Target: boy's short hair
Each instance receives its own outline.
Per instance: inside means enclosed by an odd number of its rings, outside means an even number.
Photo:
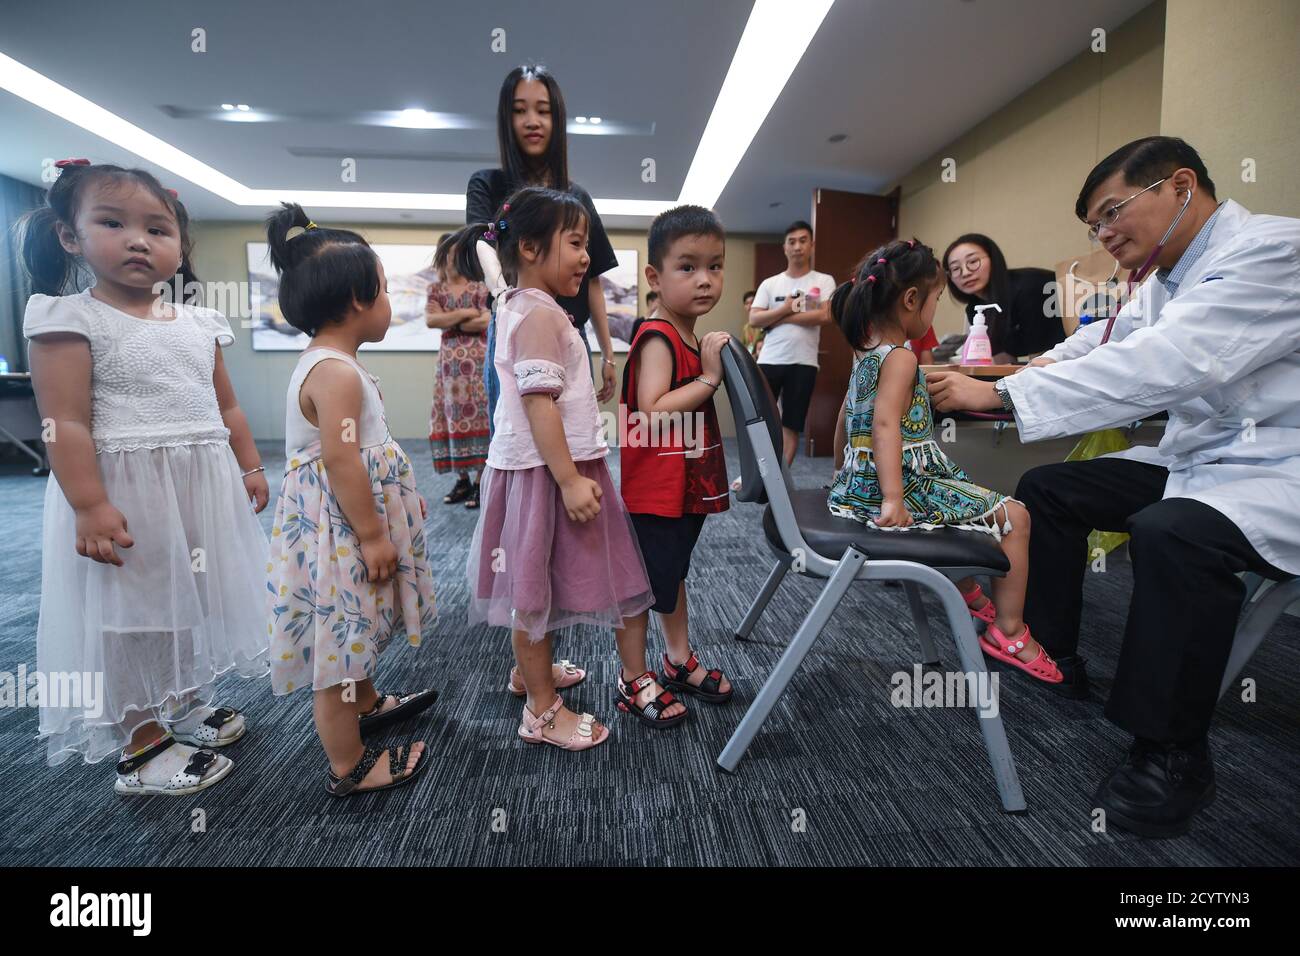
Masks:
[[[802,231],[807,231],[812,239],[813,235],[813,229],[810,223],[803,220],[797,220],[788,225],[783,233],[783,240],[793,232]]]
[[[662,269],[664,256],[673,242],[683,237],[704,235],[717,237],[725,243],[725,230],[715,213],[701,206],[686,204],[665,211],[656,216],[651,225],[648,238],[648,260],[656,270]]]

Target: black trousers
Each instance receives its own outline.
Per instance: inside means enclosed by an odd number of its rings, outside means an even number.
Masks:
[[[1116,676],[1105,713],[1109,720],[1136,736],[1168,744],[1196,742],[1208,733],[1246,589],[1237,574],[1246,570],[1277,580],[1290,577],[1261,558],[1239,529],[1218,510],[1190,498],[1162,498],[1169,471],[1163,467],[1120,459],[1097,459],[1040,466],[1023,475],[1015,496],[1027,506],[1031,517],[1028,585],[1025,617],[1036,639],[1056,658],[1077,653],[1084,575],[1089,572],[1088,535],[1092,529],[1127,532],[1134,579],[1133,592]]]

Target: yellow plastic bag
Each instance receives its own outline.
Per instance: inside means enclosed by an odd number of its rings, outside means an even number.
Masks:
[[[1121,430],[1112,428],[1089,433],[1082,438],[1066,457],[1065,461],[1084,461],[1107,454],[1128,449],[1131,445]],[[1105,553],[1109,553],[1129,539],[1128,535],[1122,532],[1106,532],[1094,530],[1089,534],[1088,545],[1089,561],[1099,548]]]

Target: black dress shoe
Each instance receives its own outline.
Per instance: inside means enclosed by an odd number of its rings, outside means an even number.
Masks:
[[[1069,655],[1054,659],[1063,677],[1063,681],[1058,684],[1051,684],[1040,681],[1034,682],[1057,694],[1070,699],[1081,700],[1089,698],[1089,684],[1085,659],[1076,655]]]
[[[1095,804],[1105,810],[1107,823],[1146,837],[1169,837],[1186,833],[1196,812],[1213,801],[1216,793],[1214,773],[1207,743],[1203,741],[1189,746],[1168,746],[1137,738],[1131,748],[1128,758],[1103,781],[1095,797]]]

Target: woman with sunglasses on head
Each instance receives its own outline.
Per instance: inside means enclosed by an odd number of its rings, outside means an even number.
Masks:
[[[1050,303],[1055,276],[1051,270],[1033,267],[1008,269],[1002,251],[992,239],[982,234],[969,233],[959,237],[948,246],[942,261],[947,272],[949,290],[954,300],[965,305],[968,323],[973,321],[975,306],[996,302],[1002,309],[985,311],[994,363],[1013,364],[1019,357],[1044,352],[1064,340],[1065,334],[1059,315]]]

